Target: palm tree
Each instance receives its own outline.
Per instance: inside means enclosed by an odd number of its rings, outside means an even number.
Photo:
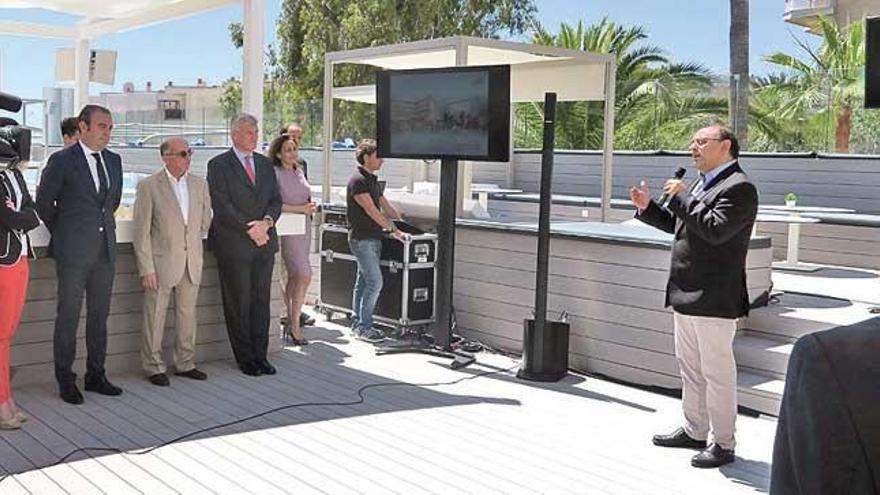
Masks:
[[[748,142],[748,123],[750,92],[749,57],[749,0],[730,0],[730,31],[729,35],[730,77],[729,120],[742,149],[746,149]]]
[[[835,150],[842,153],[848,152],[851,132],[853,108],[863,95],[863,73],[865,62],[865,44],[864,21],[853,22],[847,29],[840,29],[833,20],[823,17],[819,20],[822,32],[822,45],[816,50],[803,41],[795,38],[799,46],[807,55],[806,59],[801,59],[789,54],[779,52],[766,56],[765,60],[788,71],[792,77],[771,86],[772,91],[778,91],[786,95],[777,111],[780,118],[795,118],[814,113],[823,117],[827,126],[835,125]]]
[[[622,26],[604,18],[597,23],[586,27],[580,22],[576,25],[562,23],[557,34],[552,34],[539,25],[533,36],[533,43],[598,53],[614,54],[617,60],[615,111],[615,138],[618,148],[643,149],[666,147],[679,147],[691,130],[679,125],[687,119],[721,115],[725,107],[716,99],[705,97],[712,84],[709,71],[697,63],[672,64],[659,47],[642,43],[649,37],[642,26]],[[602,102],[564,102],[559,104],[557,111],[557,145],[562,148],[597,149],[601,147],[603,123]],[[541,103],[520,105],[516,110],[520,122],[517,135],[518,146],[536,146],[540,141]]]
[[[789,88],[795,85],[794,76],[787,73],[775,73],[762,77],[753,77],[751,85],[753,89],[750,106],[750,149],[754,151],[812,151],[816,149],[811,143],[821,142],[822,117],[817,117],[815,113],[811,121],[802,113],[781,112],[780,109],[784,107],[789,99]]]

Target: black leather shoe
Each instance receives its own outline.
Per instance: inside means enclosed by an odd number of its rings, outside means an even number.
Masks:
[[[176,372],[175,375],[177,376],[181,376],[195,380],[206,380],[208,375],[204,372],[196,368],[194,368],[187,371],[181,372]]]
[[[122,394],[122,389],[114,385],[107,380],[105,376],[98,379],[85,382],[85,390],[98,393],[102,395],[113,396],[118,396]]]
[[[257,365],[262,374],[267,375],[274,375],[277,371],[275,367],[266,360],[264,359],[257,362]]]
[[[670,434],[666,435],[655,435],[653,438],[653,444],[662,447],[681,448],[702,449],[706,448],[706,440],[697,440],[689,437],[683,428],[679,428]]]
[[[300,316],[300,326],[311,326],[315,325],[316,321],[314,317],[311,316],[304,312],[302,312]]]
[[[59,385],[59,394],[62,400],[67,403],[77,405],[83,404],[84,400],[83,396],[75,384],[71,383],[72,384]]]
[[[691,463],[693,467],[702,468],[716,468],[734,462],[735,458],[734,450],[730,450],[722,448],[717,443],[713,443],[692,458]]]
[[[247,362],[249,363],[244,363],[239,366],[241,371],[246,375],[251,376],[259,376],[263,374],[259,366],[255,363]]]
[[[147,378],[152,384],[159,386],[170,386],[170,381],[165,373],[158,373],[152,375]]]

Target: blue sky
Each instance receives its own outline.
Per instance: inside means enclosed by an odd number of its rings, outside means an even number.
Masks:
[[[97,39],[92,48],[118,50],[116,85],[112,86],[92,84],[90,91],[94,94],[102,91],[119,90],[124,82],[131,81],[140,90],[149,80],[156,89],[169,81],[182,85],[194,84],[198,77],[205,78],[209,84],[217,84],[231,76],[240,76],[242,55],[230,43],[227,29],[228,23],[242,20],[241,7],[233,6],[192,17]],[[555,32],[561,22],[576,23],[579,19],[591,24],[606,16],[618,23],[627,25],[638,24],[646,27],[650,35],[649,42],[663,48],[673,60],[699,62],[718,73],[726,73],[728,66],[728,41],[729,0],[536,0],[541,22]],[[56,47],[71,46],[70,42],[0,35],[0,90],[29,98],[41,98],[43,86],[54,86],[54,55]],[[813,38],[781,21],[785,0],[752,0],[751,5],[751,47],[752,73],[762,75],[772,70],[760,60],[763,55],[775,51],[797,52],[790,31],[803,38]],[[68,25],[76,22],[74,17],[40,10],[0,9],[0,19],[34,22],[61,22]],[[275,39],[274,28],[281,0],[266,0],[267,44]]]

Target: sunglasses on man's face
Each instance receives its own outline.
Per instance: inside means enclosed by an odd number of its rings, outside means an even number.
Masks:
[[[187,158],[191,157],[193,155],[194,151],[192,149],[188,149],[178,152],[166,153],[165,156],[173,157]]]

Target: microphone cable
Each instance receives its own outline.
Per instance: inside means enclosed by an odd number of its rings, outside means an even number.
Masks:
[[[520,363],[508,368],[487,371],[459,378],[451,381],[443,382],[416,383],[406,382],[380,382],[363,385],[355,391],[359,399],[348,401],[306,402],[283,405],[258,413],[228,422],[215,425],[190,432],[153,446],[131,451],[127,451],[112,447],[79,447],[71,451],[53,463],[34,467],[33,470],[40,470],[58,466],[76,454],[105,453],[138,456],[151,453],[159,449],[204,433],[236,425],[282,411],[307,407],[344,407],[360,405],[366,402],[365,392],[372,389],[391,387],[430,387],[455,385],[473,379],[499,374],[507,373],[519,367]],[[5,472],[0,477],[0,486],[8,478],[16,474]]]

